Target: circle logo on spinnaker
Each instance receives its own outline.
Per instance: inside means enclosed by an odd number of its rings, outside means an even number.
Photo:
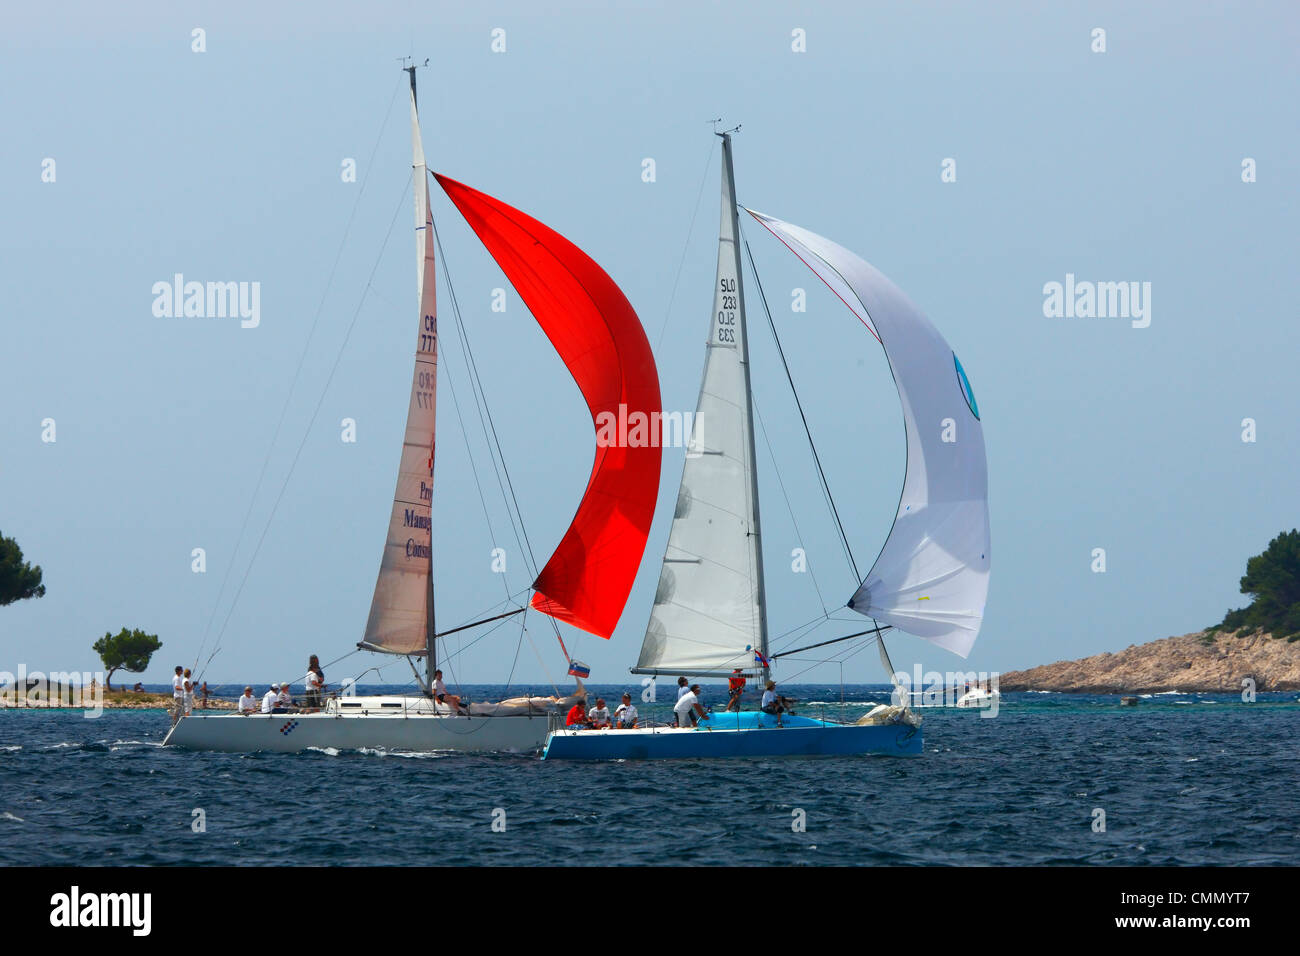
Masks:
[[[966,401],[972,413],[978,421],[980,418],[977,403],[967,376],[961,363],[954,353],[953,357],[959,384]]]

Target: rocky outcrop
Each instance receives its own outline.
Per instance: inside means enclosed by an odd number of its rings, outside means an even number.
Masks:
[[[57,709],[63,706],[96,707],[98,692],[91,688],[74,691],[68,687],[56,688],[56,693],[51,693],[47,685],[43,684],[28,690],[27,694],[20,698],[13,686],[0,690],[0,709],[9,708],[34,709]],[[170,709],[173,697],[169,694],[115,690],[102,693],[102,708],[107,709]],[[238,706],[235,701],[210,697],[205,709],[200,698],[195,703],[195,710],[234,710]]]
[[[1242,691],[1244,678],[1252,678],[1258,691],[1300,690],[1300,641],[1290,642],[1264,634],[1234,635],[1198,632],[1159,640],[1074,661],[1064,661],[999,675],[998,686],[1003,691],[1037,690],[1085,693],[1155,693],[1172,690],[1235,693]]]

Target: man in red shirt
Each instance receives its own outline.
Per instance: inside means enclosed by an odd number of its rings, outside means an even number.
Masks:
[[[567,714],[566,721],[566,726],[571,727],[579,727],[584,728],[589,726],[589,723],[583,701],[579,700],[574,705]]]
[[[742,676],[742,668],[735,668],[732,675],[729,679],[729,699],[726,707],[726,711],[739,711],[741,697],[747,680]]]

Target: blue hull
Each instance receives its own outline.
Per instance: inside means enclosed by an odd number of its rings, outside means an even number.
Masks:
[[[922,735],[919,729],[897,724],[874,726],[842,725],[810,718],[786,717],[782,728],[776,728],[774,718],[753,712],[719,714],[694,729],[659,729],[611,731],[556,731],[549,735],[542,759],[612,760],[851,755],[857,754],[914,755],[922,753]]]

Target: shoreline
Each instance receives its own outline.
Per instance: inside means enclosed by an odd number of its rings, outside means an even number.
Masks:
[[[1173,692],[1238,694],[1300,690],[1300,642],[1290,642],[1261,633],[1238,635],[1203,631],[1132,645],[1118,652],[1105,652],[1085,658],[1052,663],[999,675],[998,688],[1006,692],[1049,691],[1061,693],[1135,695]]]
[[[20,703],[15,698],[15,693],[12,689],[0,694],[0,710],[85,710],[100,707],[106,710],[136,710],[157,709],[171,711],[172,695],[152,692],[120,691],[103,692],[102,701],[98,699],[100,691],[96,688],[63,688],[61,694],[51,695],[45,686],[29,692],[29,697]],[[203,707],[196,699],[194,711],[234,711],[237,707],[237,701],[209,696],[208,707]],[[74,695],[92,707],[79,706],[70,699]]]

